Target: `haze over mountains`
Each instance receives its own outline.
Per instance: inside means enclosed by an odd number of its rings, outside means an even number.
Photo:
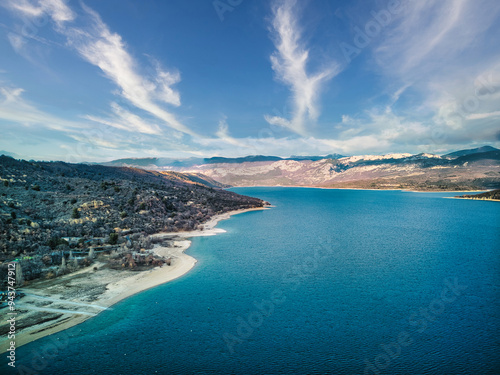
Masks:
[[[109,162],[98,163],[102,165],[113,166],[131,166],[140,168],[157,169],[155,168],[169,169],[182,168],[205,164],[215,164],[226,163],[237,164],[247,162],[278,161],[281,160],[293,160],[297,161],[308,160],[315,161],[325,159],[337,159],[345,156],[338,154],[331,154],[324,156],[292,156],[288,158],[283,158],[275,156],[252,155],[250,156],[234,158],[219,157],[203,158],[188,158],[184,159],[162,158],[127,158],[114,160]]]
[[[453,190],[488,189],[500,187],[500,150],[490,146],[484,146],[479,148],[457,151],[443,155],[402,153],[398,154],[345,156],[334,154],[323,156],[305,156],[285,158],[273,156],[249,156],[242,158],[231,158],[217,157],[206,159],[190,159],[178,160],[157,158],[121,159],[102,164],[117,166],[126,166],[156,170],[173,170],[181,172],[201,174],[221,183],[234,186],[302,186],[387,189],[394,188],[401,188],[423,190]]]

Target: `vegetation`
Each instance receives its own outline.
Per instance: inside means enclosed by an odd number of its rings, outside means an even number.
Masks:
[[[81,215],[80,214],[77,207],[74,207],[72,213],[72,217],[73,219],[77,219],[80,218]]]
[[[109,238],[108,243],[112,245],[113,245],[117,244],[118,240],[118,234],[116,233],[111,233],[109,236]]]
[[[484,193],[471,195],[466,195],[458,196],[457,198],[475,199],[480,200],[500,200],[500,189],[495,189],[497,190],[492,190]]]

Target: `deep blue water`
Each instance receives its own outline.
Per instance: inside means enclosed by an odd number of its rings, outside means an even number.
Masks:
[[[236,192],[262,198],[276,206],[269,210],[240,214],[218,224],[228,232],[213,237],[195,238],[188,253],[200,260],[193,270],[181,278],[124,300],[109,310],[69,330],[18,348],[16,365],[27,373],[54,374],[383,374],[500,374],[500,203],[442,198],[455,194],[284,188],[237,188]]]

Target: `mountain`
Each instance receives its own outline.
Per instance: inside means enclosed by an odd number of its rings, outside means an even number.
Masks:
[[[15,153],[2,150],[0,150],[0,156],[5,155],[3,156],[8,156],[14,158],[19,158],[19,155],[15,154]]]
[[[205,159],[201,158],[188,158],[184,159],[164,158],[126,158],[122,159],[119,159],[107,162],[99,163],[101,165],[112,166],[134,167],[154,170],[161,169],[165,167],[176,168],[182,168],[191,166],[199,164],[203,164]]]
[[[500,151],[489,151],[469,154],[455,158],[443,157],[432,154],[416,154],[360,155],[336,159],[306,160],[287,160],[254,162],[206,164],[184,169],[184,172],[201,173],[217,181],[234,186],[302,186],[352,188],[435,190],[480,190],[500,187]]]
[[[493,147],[489,146],[484,146],[477,148],[473,149],[469,149],[457,151],[444,155],[443,156],[443,157],[452,158],[456,158],[462,156],[473,154],[480,153],[495,151],[499,151],[499,150]]]
[[[382,155],[365,155],[345,156],[337,154],[322,156],[292,156],[288,158],[273,156],[256,155],[237,158],[216,157],[201,159],[194,158],[181,160],[154,158],[132,159],[121,159],[110,163],[114,165],[124,165],[159,171],[173,170],[184,173],[191,173],[191,178],[199,177],[214,186],[219,182],[221,187],[228,185],[239,186],[274,185],[295,186],[340,187],[359,188],[401,188],[421,190],[456,190],[487,189],[499,186],[499,150],[489,145],[474,149],[456,151],[442,156],[428,153],[413,154],[407,153],[397,153]]]
[[[344,157],[346,157],[340,154],[334,153],[335,154],[331,154],[324,156],[292,156],[289,158],[281,159],[284,160],[291,160],[300,161],[305,160],[316,161],[324,159],[339,159]]]
[[[273,156],[254,155],[256,156],[249,156],[236,158],[214,157],[203,160],[203,164],[216,164],[227,163],[236,164],[248,162],[274,161],[282,160],[282,158]]]

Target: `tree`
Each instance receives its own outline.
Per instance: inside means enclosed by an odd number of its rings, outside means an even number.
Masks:
[[[74,207],[72,213],[72,217],[73,219],[77,219],[80,218],[80,212],[79,212],[77,207]]]
[[[113,245],[117,244],[118,240],[118,234],[116,233],[111,233],[109,236],[109,241],[108,239],[109,244]]]
[[[11,212],[11,215],[12,219],[16,219],[17,217],[16,213],[15,212]]]
[[[8,180],[4,180],[3,183],[5,187],[8,187],[9,185],[9,181]]]

